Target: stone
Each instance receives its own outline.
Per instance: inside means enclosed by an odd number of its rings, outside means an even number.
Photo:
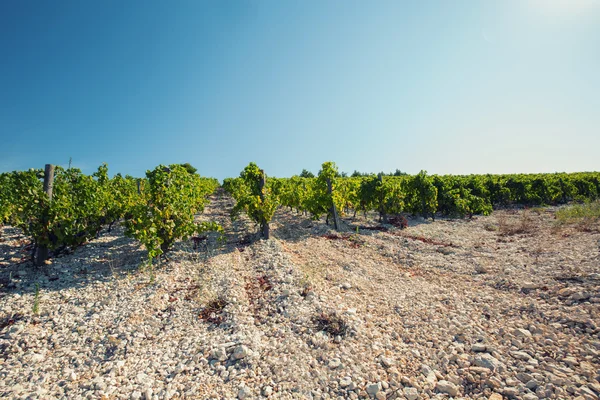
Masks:
[[[403,391],[404,392],[404,396],[409,400],[417,400],[419,397],[419,393],[417,389],[413,387],[405,387]]]
[[[381,389],[381,383],[374,383],[367,385],[366,390],[367,393],[371,396],[375,396]]]
[[[328,366],[331,369],[335,369],[340,368],[342,364],[340,359],[338,358],[334,358],[329,361]]]
[[[244,399],[249,398],[252,394],[251,389],[246,386],[242,386],[239,390],[237,395],[238,399]]]
[[[575,366],[579,364],[578,360],[574,357],[570,356],[562,359],[562,361],[570,366]]]
[[[490,387],[494,389],[498,389],[499,388],[502,386],[502,382],[496,377],[490,377],[486,382],[486,384]]]
[[[535,390],[539,385],[537,381],[532,379],[526,383],[526,387],[531,390]]]
[[[514,358],[527,361],[527,360],[531,359],[531,356],[527,353],[523,351],[513,351],[509,353],[514,357]]]
[[[140,400],[142,397],[142,393],[138,391],[133,391],[131,394],[130,399],[133,400]]]
[[[437,390],[442,393],[445,393],[453,397],[457,396],[459,391],[459,390],[458,386],[452,383],[445,380],[441,380],[437,382],[436,387]]]
[[[341,379],[340,378],[339,384],[341,388],[344,388],[349,387],[352,383],[352,381],[351,377],[345,377]]]
[[[503,396],[497,393],[492,393],[488,398],[488,400],[503,400]]]
[[[583,301],[589,299],[591,296],[591,294],[587,292],[577,292],[571,295],[571,299],[577,301]]]
[[[530,331],[526,329],[518,328],[513,330],[513,335],[517,337],[532,337],[532,335]]]
[[[522,398],[524,400],[537,400],[539,399],[537,395],[532,393],[527,393],[529,394],[525,394]]]
[[[485,353],[475,357],[474,360],[474,364],[477,366],[490,369],[491,371],[495,371],[502,372],[504,369],[504,365],[498,360],[489,354]]]
[[[249,350],[245,345],[241,345],[237,347],[236,347],[233,352],[231,357],[233,360],[237,360],[242,359],[248,356],[249,352]]]
[[[220,348],[213,349],[211,353],[211,358],[216,359],[220,361],[223,361],[227,359],[227,353],[225,349],[226,348],[218,347]]]
[[[522,285],[522,289],[529,290],[533,290],[538,288],[538,284],[530,282],[524,282]]]
[[[485,352],[487,348],[487,347],[485,344],[481,343],[474,343],[471,348],[473,352]]]
[[[392,359],[388,358],[382,356],[380,359],[381,364],[386,368],[389,368],[393,366],[394,365],[394,361]]]
[[[521,372],[516,374],[517,379],[523,383],[525,383],[533,379],[533,378],[530,374]]]
[[[262,390],[262,395],[266,397],[270,396],[273,392],[273,388],[270,386],[264,386]]]

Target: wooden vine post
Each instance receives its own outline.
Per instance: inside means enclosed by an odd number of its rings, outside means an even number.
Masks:
[[[47,194],[49,201],[52,201],[53,185],[55,165],[47,164],[45,166],[43,189],[46,194]],[[40,245],[37,248],[34,261],[36,266],[43,266],[48,257],[48,247]]]
[[[333,196],[332,183],[330,178],[327,178],[327,190],[329,195],[331,199],[331,203],[330,214],[332,216],[335,230],[339,231],[341,228],[341,223],[336,209],[334,199],[333,201]]]
[[[266,176],[264,170],[260,170],[260,176],[258,181],[258,185],[260,194],[261,201],[264,203],[265,199],[264,194],[264,189],[266,185]],[[261,233],[263,238],[268,240],[270,237],[270,230],[269,223],[265,219],[263,215],[261,223]]]

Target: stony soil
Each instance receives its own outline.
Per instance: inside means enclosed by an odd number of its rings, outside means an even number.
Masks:
[[[379,226],[374,216],[345,219],[346,232],[335,233],[322,221],[313,221],[292,211],[279,210],[272,225],[272,240],[255,240],[255,228],[244,219],[232,223],[227,216],[233,200],[217,195],[200,219],[217,220],[227,229],[224,243],[211,234],[206,240],[179,242],[169,261],[150,269],[137,267],[146,255],[136,242],[124,237],[120,226],[69,255],[56,258],[39,271],[21,259],[29,253],[28,241],[12,228],[3,228],[0,244],[0,397],[30,399],[123,399],[234,398],[323,399],[329,398],[426,399],[599,399],[600,392],[600,232],[596,229],[556,228],[552,210],[504,210],[470,220],[435,220],[409,219],[409,227],[402,230],[386,225],[387,231],[367,229]]]

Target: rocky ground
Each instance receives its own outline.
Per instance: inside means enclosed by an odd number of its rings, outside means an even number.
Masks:
[[[329,398],[424,399],[598,399],[600,394],[600,230],[556,226],[552,209],[495,211],[493,215],[465,220],[435,220],[409,219],[409,227],[402,230],[387,225],[382,231],[373,216],[345,219],[346,232],[336,233],[324,224],[286,210],[277,211],[270,241],[254,240],[255,228],[244,219],[232,223],[227,216],[233,200],[217,195],[200,219],[221,221],[226,230],[225,243],[212,237],[178,243],[168,262],[153,268],[137,268],[146,255],[136,242],[124,237],[120,226],[69,255],[56,258],[39,271],[21,259],[30,252],[27,241],[13,228],[3,228],[0,245],[0,397],[24,399],[121,399],[236,398],[325,399]]]

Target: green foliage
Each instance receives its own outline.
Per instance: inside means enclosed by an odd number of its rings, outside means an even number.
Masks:
[[[272,218],[279,204],[278,196],[274,190],[270,181],[266,181],[266,177],[263,172],[255,163],[251,162],[240,174],[240,178],[236,179],[229,179],[224,182],[224,188],[235,198],[236,202],[231,215],[233,219],[237,218],[241,212],[246,213],[250,219],[263,228],[266,227]],[[264,179],[265,184],[262,188],[260,182]]]
[[[14,213],[16,202],[14,195],[14,186],[13,182],[14,180],[12,175],[8,173],[0,173],[0,225],[8,223],[10,218]]]
[[[492,206],[488,198],[487,190],[481,182],[472,180],[467,180],[452,176],[433,176],[433,182],[438,191],[438,211],[445,215],[457,217],[471,216],[475,214],[481,214],[486,215],[490,214],[492,210]]]
[[[427,175],[427,171],[421,171],[420,173],[410,179],[408,187],[410,196],[409,208],[411,212],[421,214],[424,218],[430,215],[434,218],[438,203],[437,199],[438,191],[433,183],[433,179]]]
[[[193,174],[194,174],[197,172],[197,168],[193,167],[190,163],[183,163],[185,164],[180,164],[182,167],[188,171],[188,173]]]
[[[582,204],[578,204],[562,208],[557,211],[555,215],[558,223],[560,224],[583,223],[591,223],[600,221],[600,200],[589,202]]]
[[[299,211],[308,212],[308,201],[312,196],[313,187],[315,178],[303,178],[298,176],[294,176],[290,178],[282,178],[280,179],[270,178],[269,182],[272,188],[274,194],[278,199],[280,204],[293,208]]]
[[[160,165],[152,171],[147,171],[147,190],[142,191],[143,201],[135,205],[130,209],[131,217],[125,221],[126,235],[136,238],[146,247],[150,261],[171,249],[176,240],[187,238],[197,230],[197,226],[194,221],[194,215],[202,211],[207,200],[206,196],[213,192],[216,188],[214,180],[203,179],[198,175],[189,173],[186,169],[179,165],[172,165],[168,167]]]
[[[385,219],[387,214],[399,213],[403,210],[404,202],[403,195],[399,185],[394,185],[394,182],[381,176],[373,176],[363,179],[360,185],[360,199],[363,210],[374,210],[379,212],[381,218]]]
[[[331,208],[334,203],[339,210],[343,205],[343,199],[340,194],[336,189],[338,180],[338,169],[334,162],[324,162],[317,177],[311,181],[312,185],[310,196],[305,203],[307,211],[311,213],[314,219],[318,219],[324,214],[331,218]],[[329,193],[328,185],[330,184],[332,188],[332,193]]]
[[[313,173],[305,169],[304,168],[299,176],[303,178],[313,178],[316,176]]]
[[[515,174],[507,175],[429,176],[423,171],[415,176],[409,176],[397,171],[397,176],[382,175],[381,181],[372,174],[363,174],[357,171],[347,178],[340,177],[336,170],[332,172],[329,165],[324,165],[319,178],[302,178],[297,176],[287,179],[279,179],[278,195],[282,205],[309,212],[317,219],[327,213],[333,200],[341,213],[348,210],[376,211],[383,215],[399,213],[405,211],[432,217],[437,212],[446,215],[460,217],[491,213],[493,205],[502,206],[512,204],[539,205],[554,204],[598,198],[600,191],[600,173]],[[332,178],[333,196],[327,195],[324,177],[328,174]]]
[[[71,168],[67,170],[56,166],[54,178],[52,202],[44,192],[42,182],[43,172],[39,170],[33,170],[11,173],[12,193],[10,200],[12,204],[10,215],[6,218],[11,225],[21,228],[25,234],[31,237],[36,247],[44,246],[56,253],[62,251],[68,247],[74,249],[97,235],[106,220],[106,211],[111,200],[106,188],[107,180],[107,165],[101,165],[93,176],[86,176],[78,169]]]

